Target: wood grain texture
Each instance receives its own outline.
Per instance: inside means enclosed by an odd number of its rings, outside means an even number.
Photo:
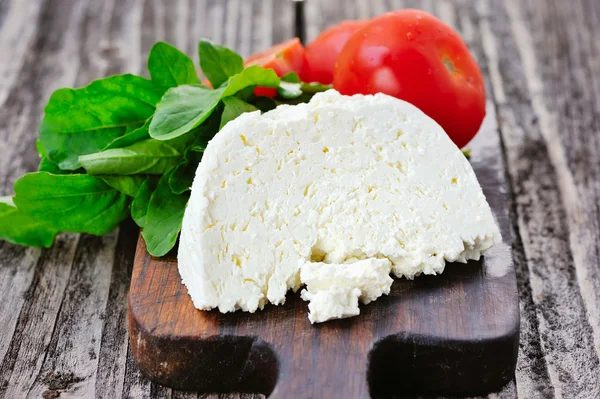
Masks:
[[[516,281],[509,248],[510,238],[504,169],[494,107],[490,101],[487,118],[472,145],[474,155],[471,161],[506,240],[488,252],[482,262],[448,265],[442,276],[423,276],[412,281],[396,279],[390,295],[362,308],[360,315],[352,319],[331,321],[322,325],[311,325],[307,318],[307,304],[296,294],[289,294],[284,306],[270,306],[254,314],[239,312],[228,314],[195,310],[179,275],[174,257],[153,258],[148,254],[143,239],[138,242],[129,297],[129,321],[132,352],[144,375],[157,382],[178,388],[199,390],[203,392],[258,392],[277,398],[387,397],[410,393],[479,394],[499,390],[513,378],[518,343],[519,317]]]
[[[518,374],[516,383],[523,395],[553,394],[557,396],[569,396],[573,392],[583,392],[593,398],[600,395],[600,376],[597,347],[594,341],[594,331],[598,328],[596,308],[591,304],[593,294],[588,285],[597,284],[598,256],[585,258],[588,247],[597,249],[597,239],[587,239],[582,233],[592,233],[598,218],[587,212],[593,212],[594,207],[583,211],[581,198],[588,198],[577,194],[574,175],[565,159],[566,138],[557,119],[558,112],[554,110],[556,98],[579,102],[578,98],[567,94],[573,90],[574,81],[569,79],[560,94],[545,91],[553,86],[560,69],[553,71],[553,81],[543,82],[542,65],[556,64],[564,56],[555,51],[538,62],[536,53],[547,47],[547,43],[569,43],[561,34],[561,26],[572,25],[565,12],[558,13],[554,4],[549,7],[538,5],[529,11],[509,3],[505,9],[490,7],[498,5],[490,2],[483,12],[495,16],[490,21],[491,31],[499,40],[489,40],[489,48],[498,43],[503,53],[512,54],[511,61],[499,59],[498,75],[494,83],[494,92],[504,93],[497,101],[513,190],[517,215],[517,228],[522,239],[533,310],[545,366],[540,376],[550,379],[550,385],[537,383],[527,370],[529,361],[523,357],[519,366],[523,371],[523,378]],[[570,75],[576,67],[564,65],[562,72]],[[553,30],[535,24],[551,20]],[[579,132],[580,137],[595,135],[593,129]],[[576,9],[584,5],[576,2],[568,6]],[[564,123],[572,118],[567,114],[561,118]],[[540,367],[539,355],[532,357]],[[590,183],[597,186],[598,175]],[[593,156],[587,166],[592,169]],[[580,274],[586,274],[583,282]]]
[[[393,8],[416,7],[432,12],[458,28],[481,65],[498,118],[510,186],[509,196],[514,216],[512,247],[519,287],[521,315],[521,343],[515,382],[493,397],[511,398],[558,397],[598,397],[599,269],[598,261],[600,154],[599,141],[600,55],[599,42],[600,2],[593,0],[480,1],[476,0],[308,0],[305,16],[307,36],[312,39],[322,27],[344,18],[368,17]],[[173,1],[135,0],[0,0],[0,195],[11,194],[14,180],[37,165],[34,142],[43,106],[52,91],[59,87],[79,85],[107,73],[138,72],[144,68],[147,52],[155,40],[166,39],[195,55],[196,40],[203,34],[247,54],[293,35],[292,10],[285,0],[177,0]],[[125,322],[126,296],[137,231],[131,226],[121,228],[115,242],[64,235],[51,250],[26,249],[0,242],[0,397],[25,397],[37,379],[53,385],[63,397],[77,396],[77,386],[94,386],[97,397],[194,397],[198,395],[163,389],[143,379],[128,352]],[[57,370],[62,375],[38,375],[47,363],[73,367],[67,357],[85,358],[74,349],[62,355],[51,347],[66,340],[67,312],[74,311],[72,302],[62,302],[85,275],[73,262],[77,253],[106,253],[104,242],[114,255],[103,275],[110,283],[93,280],[107,297],[94,302],[97,314],[104,314],[100,347],[95,346],[97,359],[84,361],[83,371],[97,361],[97,371],[86,381],[72,382],[80,376],[78,368]],[[75,330],[86,321],[75,320]]]

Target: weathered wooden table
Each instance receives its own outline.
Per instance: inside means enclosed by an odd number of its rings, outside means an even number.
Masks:
[[[518,277],[522,318],[520,351],[515,380],[493,398],[600,397],[600,0],[483,1],[307,0],[303,15],[295,12],[294,2],[281,0],[0,0],[0,195],[12,194],[12,183],[24,173],[35,169],[38,161],[34,145],[43,107],[53,90],[65,86],[79,86],[109,74],[142,71],[149,48],[157,40],[167,40],[195,56],[197,39],[205,35],[246,55],[301,33],[310,41],[322,29],[343,19],[367,18],[392,9],[407,7],[426,9],[459,30],[479,62],[487,81],[489,107],[501,138],[510,185],[514,256]],[[174,391],[148,382],[140,375],[128,348],[126,302],[137,232],[134,225],[126,222],[120,229],[104,237],[62,235],[51,250],[23,248],[0,242],[0,398],[43,397],[147,397],[196,398],[197,394]]]

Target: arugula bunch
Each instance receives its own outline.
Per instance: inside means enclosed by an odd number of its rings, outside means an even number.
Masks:
[[[163,256],[175,246],[194,175],[209,140],[227,123],[246,111],[267,111],[282,103],[294,104],[308,101],[314,93],[326,90],[329,86],[302,83],[294,72],[280,79],[273,71],[257,66],[244,67],[242,58],[230,49],[202,40],[199,44],[200,67],[214,89],[201,84],[192,60],[173,46],[162,42],[155,44],[150,52],[148,62],[149,79],[129,74],[113,76],[95,81],[85,87],[77,89],[63,88],[54,92],[50,98],[40,127],[37,148],[41,159],[38,172],[27,173],[14,184],[15,197],[0,197],[0,239],[27,246],[49,247],[59,232],[70,232],[102,235],[109,232],[130,215],[140,227],[149,252],[154,256]],[[256,86],[277,88],[276,98],[256,97],[253,93]]]

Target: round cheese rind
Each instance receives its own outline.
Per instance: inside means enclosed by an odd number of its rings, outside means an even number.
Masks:
[[[180,273],[196,307],[200,309],[218,308],[223,312],[241,310],[253,312],[267,303],[282,304],[289,289],[297,290],[301,285],[300,270],[308,261],[342,264],[370,258],[390,259],[392,274],[412,278],[422,273],[434,274],[443,272],[445,263],[479,258],[482,253],[500,240],[499,230],[469,162],[437,123],[409,103],[383,94],[344,96],[332,90],[314,96],[310,103],[293,106],[284,105],[262,115],[258,112],[247,113],[228,123],[209,143],[197,171],[183,222],[178,256]]]

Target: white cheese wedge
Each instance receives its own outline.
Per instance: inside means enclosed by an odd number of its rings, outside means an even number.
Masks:
[[[340,275],[351,270],[348,261],[387,259],[394,275],[411,279],[420,274],[442,273],[446,262],[463,262],[476,258],[501,239],[499,230],[469,162],[437,123],[409,103],[381,94],[370,96],[343,96],[332,90],[315,96],[308,104],[281,107],[261,115],[257,112],[244,114],[226,125],[209,144],[197,171],[183,223],[178,256],[180,273],[196,307],[230,312],[239,309],[252,312],[263,308],[266,303],[282,304],[289,289],[297,290],[302,286],[301,269],[311,268],[303,275],[309,286],[303,297],[312,301],[309,306],[315,321],[358,314],[356,300],[361,297],[373,299],[388,290],[380,280],[374,293],[365,293],[365,287],[353,279],[321,289],[310,287],[314,269],[325,264],[337,265],[322,272],[331,274],[314,280],[343,280]]]

